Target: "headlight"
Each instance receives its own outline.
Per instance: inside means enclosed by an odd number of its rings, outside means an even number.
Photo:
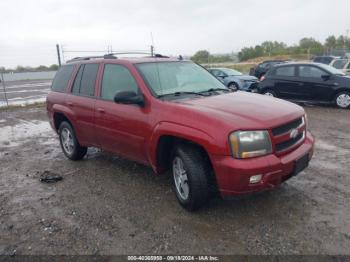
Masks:
[[[270,137],[268,131],[238,131],[230,134],[229,139],[233,155],[236,158],[248,158],[260,156],[265,155],[272,153],[272,147]]]

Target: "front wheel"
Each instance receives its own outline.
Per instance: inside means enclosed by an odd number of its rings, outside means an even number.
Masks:
[[[228,88],[230,88],[232,90],[237,91],[239,89],[236,83],[232,82],[234,83],[230,83],[228,86]]]
[[[350,93],[348,92],[341,92],[337,94],[335,98],[335,102],[338,107],[341,108],[345,109],[350,107]]]
[[[68,159],[73,160],[78,160],[82,159],[85,155],[87,151],[87,148],[80,145],[77,139],[74,131],[72,127],[69,122],[63,121],[60,125],[58,133],[59,133],[59,137],[60,143],[62,150]]]
[[[172,159],[172,170],[175,194],[181,206],[190,211],[196,210],[208,202],[210,193],[209,186],[210,166],[200,150],[194,146],[188,145],[182,145],[175,148]]]

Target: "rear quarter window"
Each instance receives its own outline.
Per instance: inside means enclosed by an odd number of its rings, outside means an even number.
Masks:
[[[73,71],[74,68],[73,65],[64,65],[66,66],[62,66],[57,72],[53,81],[51,88],[54,91],[60,92],[64,92],[66,88]]]

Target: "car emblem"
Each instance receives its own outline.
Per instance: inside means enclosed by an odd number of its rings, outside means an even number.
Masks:
[[[290,138],[293,139],[295,139],[296,138],[298,134],[298,130],[296,129],[292,129],[294,130],[291,130],[290,134]]]

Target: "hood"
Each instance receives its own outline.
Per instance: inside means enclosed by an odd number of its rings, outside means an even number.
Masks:
[[[265,129],[272,128],[296,119],[304,114],[304,110],[299,106],[289,102],[279,99],[258,94],[254,94],[238,91],[233,93],[232,93],[193,99],[178,100],[177,102],[186,107],[190,107],[193,110],[217,121],[223,122],[237,130],[240,129]]]

